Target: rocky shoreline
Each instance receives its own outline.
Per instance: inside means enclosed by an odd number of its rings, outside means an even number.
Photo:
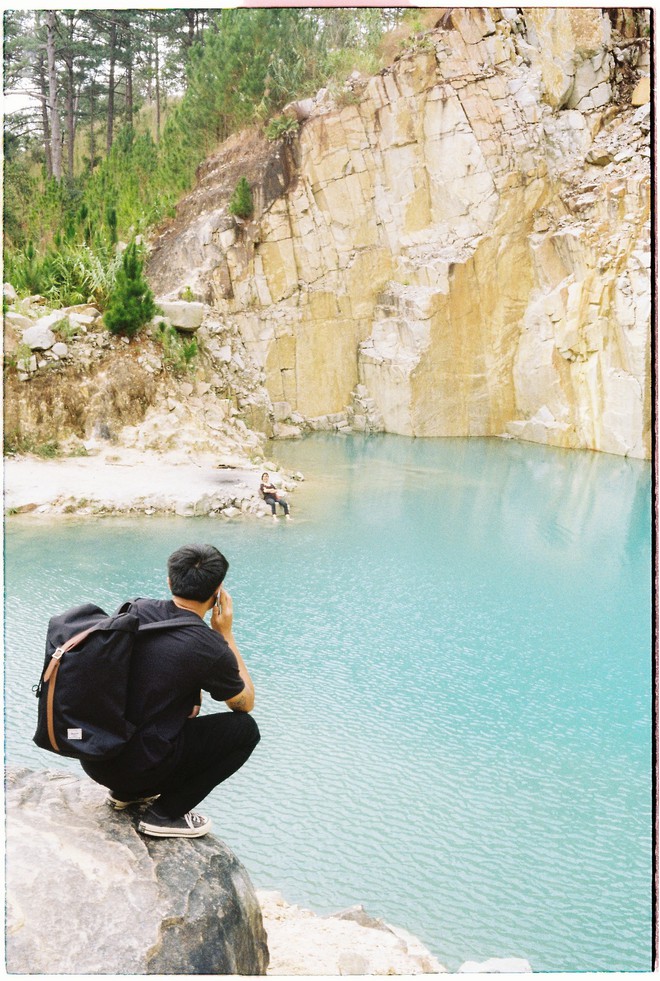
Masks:
[[[227,519],[270,516],[270,508],[259,498],[258,490],[261,472],[266,468],[279,486],[288,493],[303,479],[301,474],[283,476],[271,462],[258,465],[236,460],[236,466],[220,465],[210,456],[189,457],[182,454],[161,455],[113,447],[93,455],[44,460],[29,456],[6,458],[4,465],[4,506],[6,515],[30,514],[36,517],[43,516],[72,515],[98,517],[121,515],[144,515],[211,516]]]
[[[352,976],[437,974],[449,972],[413,934],[369,915],[361,905],[324,916],[288,903],[279,892],[256,890],[268,939],[270,958],[268,976]],[[502,974],[532,973],[532,968],[526,959],[515,957],[493,957],[484,962],[466,961],[458,969],[458,973],[491,973]]]

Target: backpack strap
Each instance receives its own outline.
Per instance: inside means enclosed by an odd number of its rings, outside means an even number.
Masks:
[[[164,629],[180,626],[203,624],[205,622],[196,616],[195,620],[176,617],[161,621],[156,621],[144,624],[140,624],[138,628],[139,633]]]
[[[89,634],[96,630],[97,626],[93,626],[76,634],[55,650],[43,676],[43,682],[47,682],[55,671],[63,655],[86,639]],[[138,626],[138,632],[155,631],[180,626],[195,625],[203,621],[196,617],[195,620],[176,617],[162,621],[158,621]]]
[[[165,629],[178,626],[191,625],[196,625],[204,621],[195,615],[195,619],[175,617],[160,621],[149,622],[138,626],[138,632]],[[114,616],[124,613],[135,613],[134,608],[137,598],[134,600],[128,600],[121,605],[116,612]]]
[[[80,643],[96,628],[91,627],[75,635],[55,650],[52,655],[47,667],[43,675],[43,682],[47,682],[59,666],[59,663],[63,655]]]

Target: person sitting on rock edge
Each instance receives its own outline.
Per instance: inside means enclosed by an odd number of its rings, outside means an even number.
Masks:
[[[199,837],[209,832],[212,822],[192,809],[247,761],[260,739],[259,729],[251,714],[255,699],[254,685],[234,639],[232,598],[222,585],[229,567],[226,558],[212,545],[187,545],[176,550],[168,559],[168,584],[172,594],[171,600],[137,599],[134,606],[141,624],[194,615],[200,620],[175,629],[138,634],[134,649],[128,695],[128,718],[137,725],[136,733],[119,755],[109,760],[81,763],[89,777],[111,790],[107,804],[120,812],[133,805],[145,806],[137,830],[153,837]],[[202,689],[219,701],[224,701],[231,711],[199,716]],[[203,617],[212,609],[210,628]]]
[[[276,504],[279,503],[287,519],[290,519],[290,511],[288,503],[286,499],[280,496],[279,492],[276,487],[271,481],[268,472],[263,472],[259,489],[260,495],[266,503],[270,505],[272,516],[276,520]]]

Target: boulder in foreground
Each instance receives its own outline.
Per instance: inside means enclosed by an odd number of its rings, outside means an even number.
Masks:
[[[9,974],[212,974],[264,975],[268,964],[268,950],[260,907],[246,871],[228,847],[212,835],[194,840],[145,838],[136,831],[137,816],[112,811],[106,806],[104,788],[63,771],[35,771],[10,768],[6,774],[7,906],[6,963]]]

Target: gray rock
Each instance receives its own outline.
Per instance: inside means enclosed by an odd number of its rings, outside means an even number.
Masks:
[[[98,318],[98,314],[77,313],[75,312],[68,315],[68,319],[72,325],[87,327],[93,325]]]
[[[61,342],[56,342],[53,346],[51,350],[54,355],[59,358],[63,358],[67,356],[68,352],[68,347],[65,343]]]
[[[158,300],[157,304],[162,309],[164,317],[168,319],[176,329],[190,333],[194,332],[200,327],[206,311],[205,304],[198,302],[190,302],[181,300],[173,301]]]
[[[276,423],[273,427],[273,439],[289,439],[301,437],[302,433],[300,427],[289,425],[282,423]]]
[[[31,350],[49,350],[56,342],[56,338],[50,327],[40,321],[23,331],[22,342],[30,347]]]
[[[275,422],[280,423],[284,422],[291,417],[291,404],[285,401],[273,402],[273,413]]]
[[[391,932],[391,928],[381,919],[373,917],[368,913],[363,905],[359,904],[337,912],[327,915],[328,918],[351,921],[356,923],[363,927]]]
[[[260,908],[248,875],[231,851],[213,835],[194,840],[145,838],[136,832],[137,815],[113,812],[105,804],[105,790],[90,781],[62,771],[34,771],[10,768],[7,772],[6,813],[7,897],[7,971],[20,974],[223,974],[265,975],[269,956]]]
[[[17,367],[21,373],[20,380],[27,380],[28,375],[37,371],[37,359],[35,355],[33,355],[28,358],[19,359]]]
[[[4,317],[5,326],[6,325],[22,330],[26,329],[32,326],[33,322],[29,317],[14,311],[8,311]]]
[[[613,161],[613,155],[611,150],[607,148],[592,148],[587,154],[585,158],[585,162],[598,166],[605,166]]]
[[[7,302],[11,303],[15,302],[18,298],[17,292],[13,286],[9,283],[3,283],[3,295]]]
[[[642,132],[647,133],[650,131],[651,120],[650,115],[650,104],[646,103],[639,108],[632,116],[632,122],[639,126]]]

